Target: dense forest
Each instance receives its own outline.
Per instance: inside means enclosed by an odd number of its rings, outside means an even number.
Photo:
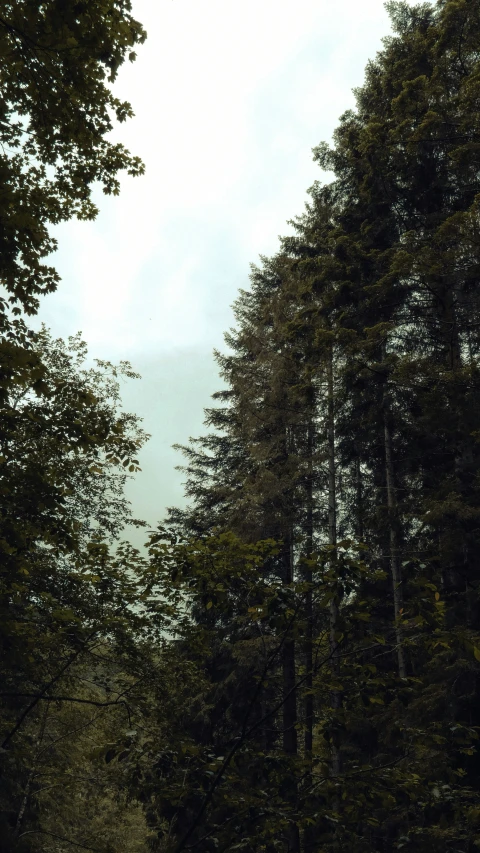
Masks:
[[[145,435],[139,418],[122,410],[120,379],[135,376],[128,362],[87,364],[87,347],[79,335],[65,342],[32,330],[29,319],[60,280],[49,259],[55,244],[50,227],[66,219],[96,217],[92,187],[118,194],[122,171],[141,176],[144,164],[108,136],[114,122],[130,118],[133,109],[111,94],[117,70],[147,36],[127,0],[1,0],[0,5],[0,275],[4,291],[0,303],[0,668],[0,850],[5,853],[240,851],[247,853],[475,853],[480,840],[480,1],[388,2],[393,29],[356,92],[356,108],[340,117],[332,147],[320,143],[313,155],[332,180],[312,186],[305,209],[273,257],[262,257],[235,303],[235,326],[226,336],[226,352],[216,354],[222,385],[206,415],[206,433],[182,448],[188,508],[172,508],[141,553],[123,539],[126,524],[136,524],[124,495],[126,478],[135,474]]]

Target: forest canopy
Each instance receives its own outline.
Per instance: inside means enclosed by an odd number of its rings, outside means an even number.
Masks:
[[[116,193],[119,169],[141,173],[139,161],[105,141],[113,111],[120,122],[131,110],[114,100],[108,81],[145,35],[126,2],[51,2],[3,4],[0,13],[1,65],[5,92],[0,129],[15,152],[2,168],[2,280],[5,290],[0,403],[2,751],[0,849],[22,853],[66,853],[74,848],[109,853],[236,851],[274,853],[473,853],[480,848],[480,599],[480,229],[480,5],[477,0],[443,0],[423,4],[387,3],[393,29],[356,92],[356,107],[341,117],[331,146],[318,144],[313,157],[334,179],[309,188],[307,204],[273,257],[261,257],[235,304],[235,327],[226,336],[226,351],[216,355],[223,386],[206,412],[206,433],[182,447],[188,507],[172,507],[141,553],[120,538],[130,511],[124,495],[125,478],[138,469],[138,452],[147,438],[138,418],[122,410],[118,378],[136,376],[128,364],[85,367],[86,346],[78,336],[65,343],[28,330],[26,314],[36,311],[42,294],[56,286],[56,274],[42,264],[52,245],[46,226],[62,217],[94,215],[89,188],[96,179]],[[45,122],[43,86],[53,92],[53,115]]]

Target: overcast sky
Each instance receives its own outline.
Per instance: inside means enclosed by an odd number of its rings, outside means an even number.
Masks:
[[[153,525],[165,516],[165,506],[182,503],[182,475],[173,469],[180,460],[170,446],[202,433],[203,410],[212,392],[221,387],[211,352],[222,345],[222,334],[232,323],[231,306],[239,288],[248,286],[249,263],[278,250],[278,235],[288,234],[287,220],[302,212],[308,187],[317,179],[329,180],[312,161],[312,147],[330,138],[340,115],[354,104],[352,88],[362,84],[365,65],[381,46],[381,38],[391,31],[382,0],[208,0],[133,0],[134,14],[146,27],[149,36],[136,61],[123,67],[114,88],[117,95],[131,101],[136,116],[114,134],[147,164],[144,178],[123,178],[120,198],[99,197],[100,214],[94,223],[69,222],[56,230],[59,246],[55,261],[63,280],[57,293],[44,299],[40,317],[56,335],[65,337],[81,329],[93,357],[130,360],[144,378],[125,387],[125,406],[141,415],[152,437],[141,457],[143,471],[128,488],[135,514]]]

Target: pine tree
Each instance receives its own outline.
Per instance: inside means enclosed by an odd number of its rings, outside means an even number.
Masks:
[[[357,91],[357,109],[342,116],[332,152],[320,145],[316,159],[336,175],[330,187],[313,186],[305,215],[294,221],[297,235],[282,241],[280,253],[253,272],[251,292],[242,294],[236,308],[237,329],[228,339],[232,352],[219,358],[227,390],[221,394],[225,407],[209,419],[225,433],[200,441],[201,455],[191,450],[190,493],[199,503],[181,519],[185,532],[196,513],[207,533],[209,509],[215,507],[215,523],[250,543],[267,536],[278,542],[279,558],[268,564],[267,582],[282,581],[296,622],[283,653],[283,735],[300,724],[305,728],[303,757],[293,735],[283,743],[295,781],[287,799],[292,836],[277,835],[281,850],[299,844],[294,826],[301,828],[304,850],[384,851],[394,849],[473,852],[479,788],[476,782],[478,623],[478,482],[477,205],[477,86],[478,10],[476,2],[447,0],[434,5],[389,4],[395,31],[368,70],[364,86]],[[315,670],[315,656],[326,652],[329,664]],[[209,484],[198,479],[208,467],[214,473]]]

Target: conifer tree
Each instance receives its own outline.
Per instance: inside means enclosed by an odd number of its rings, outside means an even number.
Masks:
[[[365,83],[357,92],[357,109],[342,116],[332,151],[321,145],[316,154],[319,164],[334,171],[336,178],[328,188],[313,187],[307,213],[295,222],[296,236],[282,241],[280,254],[255,272],[251,294],[243,294],[237,308],[238,329],[229,339],[234,353],[221,358],[228,404],[218,419],[241,460],[222,521],[250,541],[267,534],[282,542],[290,578],[304,579],[303,616],[298,620],[295,665],[313,669],[311,649],[325,643],[325,601],[330,619],[330,683],[323,675],[308,681],[303,713],[308,784],[298,786],[297,826],[308,813],[314,828],[303,833],[304,849],[333,850],[473,850],[478,792],[474,782],[477,727],[475,673],[478,659],[477,460],[478,405],[477,278],[477,94],[478,9],[476,2],[444,0],[434,5],[389,4],[395,31],[368,70]],[[319,795],[320,766],[336,770]],[[317,734],[329,742],[328,757]]]

